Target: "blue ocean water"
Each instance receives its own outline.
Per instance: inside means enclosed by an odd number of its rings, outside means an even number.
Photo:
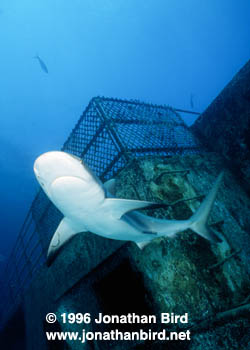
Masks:
[[[245,0],[237,1],[215,0],[203,2],[196,0],[172,1],[156,0],[84,0],[60,1],[2,0],[0,4],[0,35],[1,41],[0,90],[0,166],[1,220],[0,267],[1,269],[13,245],[32,200],[38,188],[33,173],[33,163],[36,157],[46,151],[60,149],[71,130],[89,101],[94,96],[100,95],[130,99],[137,99],[158,104],[167,104],[177,108],[202,112],[249,58],[250,2]],[[184,115],[185,120],[189,125],[194,121],[195,117]],[[34,59],[37,54],[40,59]]]

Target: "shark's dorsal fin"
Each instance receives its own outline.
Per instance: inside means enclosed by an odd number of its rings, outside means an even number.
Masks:
[[[107,181],[103,184],[103,185],[106,191],[107,197],[115,196],[115,179],[111,179]]]
[[[104,204],[105,209],[110,210],[111,213],[114,218],[119,219],[125,214],[131,211],[144,208],[152,208],[157,207],[158,209],[159,204],[157,203],[145,201],[135,200],[122,199],[114,198],[106,198]]]

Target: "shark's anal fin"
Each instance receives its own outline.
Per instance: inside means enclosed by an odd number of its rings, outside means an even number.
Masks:
[[[82,231],[75,231],[72,226],[70,220],[66,218],[63,218],[55,232],[52,238],[48,249],[47,258],[47,262],[49,265],[51,261],[56,252],[58,252],[61,247],[77,233],[86,231],[86,230],[83,226],[81,230]]]
[[[106,209],[111,212],[113,217],[117,219],[119,219],[125,214],[131,211],[144,208],[150,208],[159,207],[159,204],[157,203],[145,201],[136,200],[132,200],[113,198],[106,198],[103,207]]]

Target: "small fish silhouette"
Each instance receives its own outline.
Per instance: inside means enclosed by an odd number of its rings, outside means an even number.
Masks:
[[[37,55],[33,57],[38,60],[42,70],[46,73],[48,73],[48,70],[46,65],[43,60],[38,56],[40,55]]]

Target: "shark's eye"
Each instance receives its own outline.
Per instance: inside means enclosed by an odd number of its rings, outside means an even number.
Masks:
[[[43,181],[39,180],[41,185],[41,186],[45,186]]]
[[[40,184],[43,186],[44,186],[44,183],[39,175],[37,175],[37,179],[38,179]]]

